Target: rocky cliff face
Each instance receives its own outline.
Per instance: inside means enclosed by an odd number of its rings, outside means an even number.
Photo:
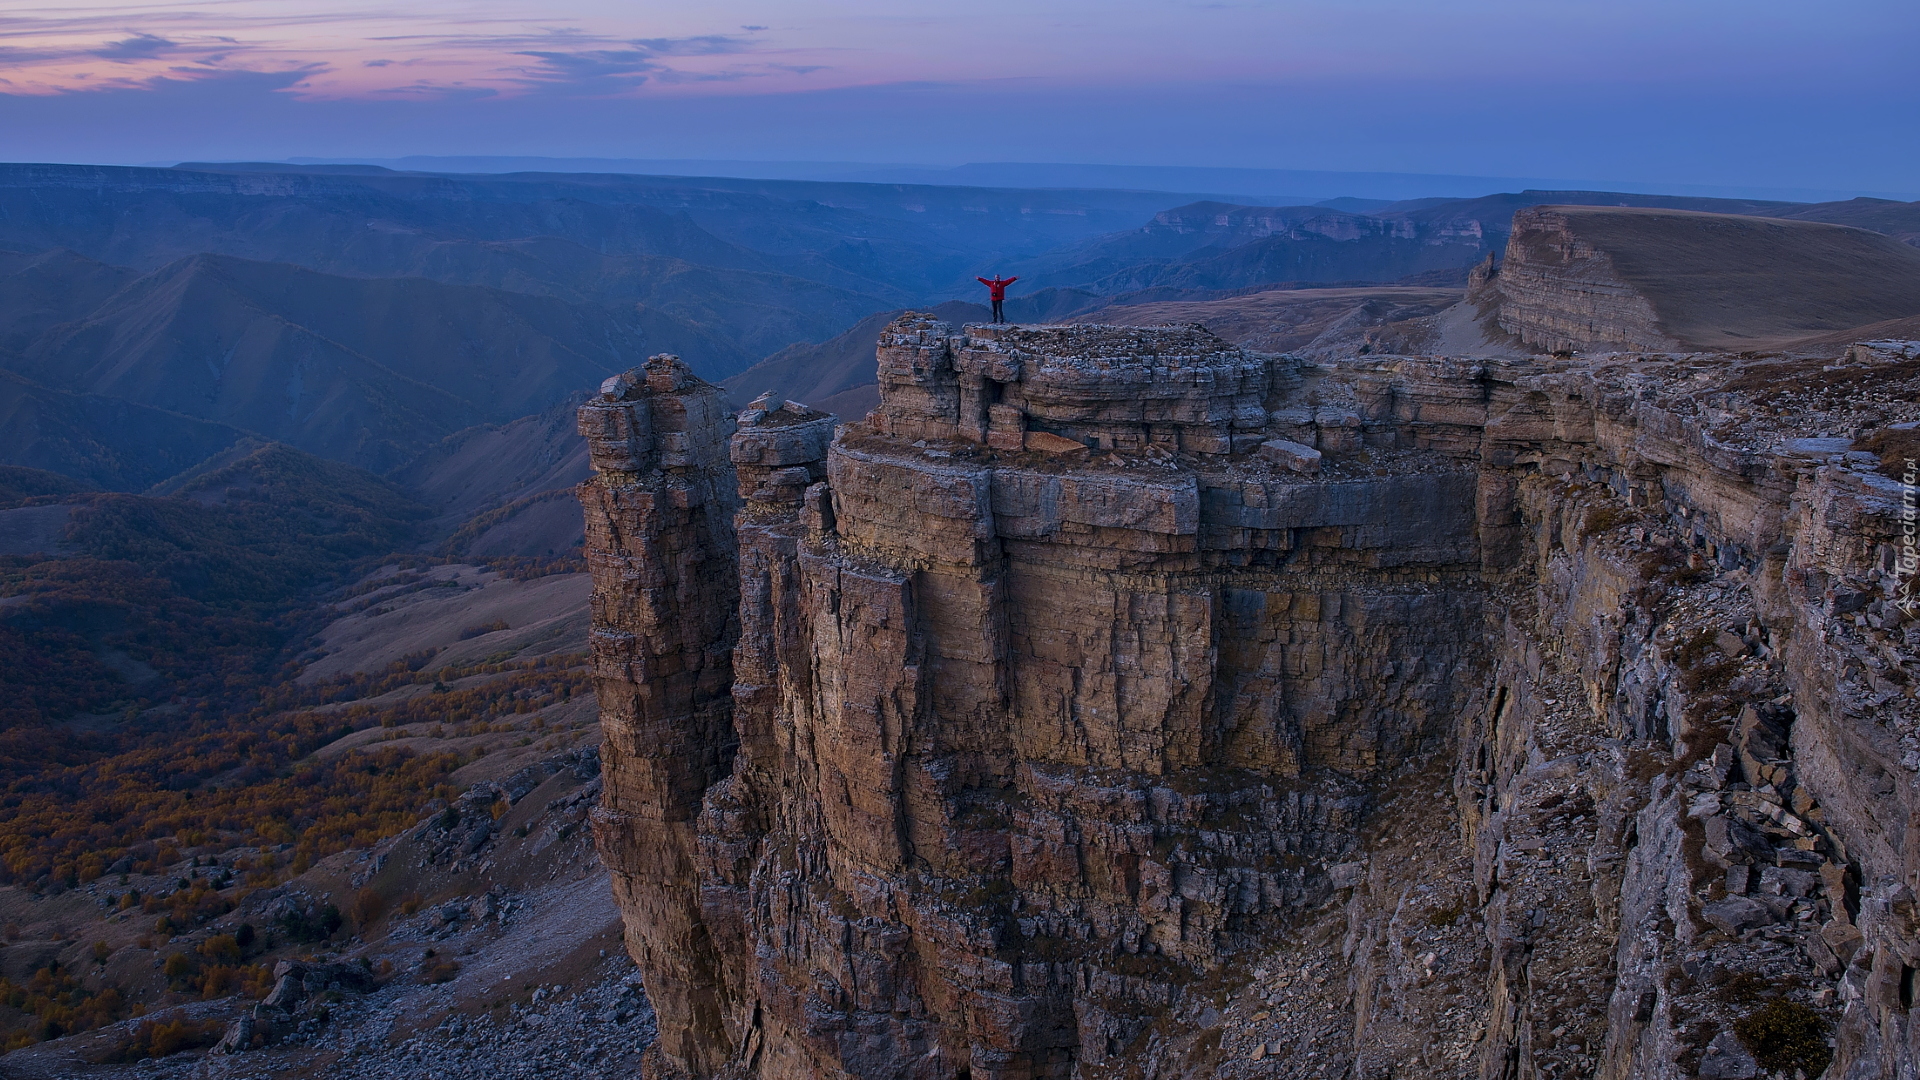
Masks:
[[[881,408],[853,425],[765,397],[734,418],[671,357],[610,383],[580,414],[599,476],[584,484],[608,780],[597,831],[660,1019],[659,1072],[702,1077],[1747,1076],[1784,1063],[1816,1074],[1834,1034],[1835,1076],[1913,1075],[1916,858],[1908,833],[1919,759],[1898,487],[1850,437],[1916,417],[1914,362],[1866,350],[1830,370],[1782,372],[1722,359],[1636,357],[1601,363],[1382,358],[1323,365],[1241,351],[1196,328],[953,326],[906,315],[880,337]]]
[[[1650,301],[1620,274],[1611,254],[1579,235],[1559,208],[1523,209],[1516,213],[1499,279],[1501,328],[1543,351],[1673,349],[1683,347],[1662,325]]]

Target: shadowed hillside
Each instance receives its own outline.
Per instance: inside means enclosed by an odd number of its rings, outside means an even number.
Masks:
[[[721,383],[737,401],[744,402],[769,390],[787,399],[813,404],[853,388],[876,383],[874,343],[882,329],[901,313],[897,310],[872,314],[836,337],[818,345],[792,345],[757,365]],[[990,313],[980,305],[951,301],[932,307],[937,316],[957,323],[985,319]]]
[[[0,356],[27,348],[38,335],[56,325],[85,317],[139,275],[134,271],[101,263],[63,248],[32,254],[0,251]]]
[[[467,557],[575,557],[583,530],[572,489],[591,474],[585,444],[576,431],[577,398],[504,424],[476,426],[449,436],[389,476],[413,492],[435,512],[428,528],[442,554]]]
[[[198,419],[117,398],[65,392],[42,386],[11,372],[0,370],[0,462],[51,471],[113,490],[141,490],[190,467],[240,440],[242,433],[227,425]]]
[[[369,559],[416,542],[424,509],[379,477],[281,445],[222,455],[160,495],[92,494],[54,474],[1,468],[0,507],[0,541],[12,516],[59,510],[58,549],[0,555],[0,769],[7,811],[0,815],[0,1039],[8,1074],[69,1076],[209,1045],[227,1022],[270,994],[278,961],[393,938],[352,990],[421,988],[408,1015],[445,1014],[442,988],[467,964],[503,964],[516,976],[575,982],[617,939],[609,889],[574,885],[595,870],[583,817],[593,794],[595,726],[583,667],[586,577],[521,560],[450,566],[406,556],[375,569]],[[444,928],[443,904],[489,895],[485,921],[532,933],[546,948],[528,951],[515,935],[487,958],[461,942],[416,979],[417,936]],[[514,992],[495,975],[460,1002],[482,1010]],[[453,825],[467,855],[484,820],[487,863],[449,858]],[[274,1075],[337,1076],[326,1053],[307,1070],[269,1067]],[[316,992],[320,1025],[355,1004]],[[37,1061],[30,1047],[55,1039]]]
[[[277,652],[295,627],[284,618],[308,590],[348,570],[356,561],[401,547],[415,532],[423,512],[399,489],[350,466],[320,460],[288,447],[268,444],[194,479],[169,497],[87,492],[65,496],[65,526],[58,533],[58,550],[0,556],[0,594],[8,598],[1,624],[0,776],[27,776],[50,759],[74,763],[175,726],[183,708],[220,710],[274,670]],[[79,738],[59,725],[79,713],[124,717],[131,723]],[[21,515],[42,507],[0,510],[0,515]],[[146,722],[131,722],[144,711],[155,710]]]
[[[12,508],[30,500],[40,500],[88,491],[93,486],[58,473],[13,466],[0,466],[0,509]]]
[[[1842,202],[1826,203],[1784,210],[1772,215],[1784,218],[1817,221],[1851,226],[1881,233],[1912,246],[1920,246],[1920,202],[1901,202],[1883,199],[1857,198]]]
[[[244,429],[328,457],[380,470],[398,465],[438,438],[479,421],[501,422],[556,401],[656,351],[682,352],[717,373],[741,360],[724,342],[675,317],[641,309],[619,310],[506,291],[412,279],[342,278],[286,265],[201,255],[172,264],[129,284],[82,319],[49,329],[21,350],[12,366],[37,382],[72,393],[104,395]]]
[[[569,240],[538,236],[524,240],[439,244],[406,272],[442,282],[477,285],[617,307],[632,305],[685,320],[725,344],[724,354],[707,361],[713,368],[737,363],[736,356],[760,356],[794,342],[821,339],[900,294],[890,289],[883,298],[783,273],[712,266],[664,255],[606,255]]]
[[[1149,192],[1005,190],[930,186],[604,175],[526,174],[453,176],[368,170],[303,172],[298,166],[198,166],[173,169],[48,165],[0,165],[0,247],[36,251],[65,246],[96,260],[148,270],[202,251],[293,264],[337,274],[429,277],[604,302],[642,302],[686,316],[758,356],[797,340],[823,341],[865,314],[971,285],[974,273],[1139,222],[1182,198]]]

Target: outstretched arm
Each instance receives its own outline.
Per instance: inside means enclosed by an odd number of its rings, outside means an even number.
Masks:
[[[992,287],[997,283],[983,277],[976,277],[976,280],[985,285]]]
[[[1002,285],[1009,285],[1019,280],[1017,276],[1015,277],[1010,277],[1001,282]]]

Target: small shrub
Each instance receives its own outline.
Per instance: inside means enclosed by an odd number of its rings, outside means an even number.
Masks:
[[[1680,683],[1688,693],[1725,690],[1742,669],[1739,661],[1728,659],[1721,660],[1682,672]]]
[[[490,623],[468,627],[462,630],[459,635],[459,640],[467,640],[487,634],[510,629],[509,623],[502,619],[496,619]]]
[[[1741,972],[1726,980],[1719,988],[1717,996],[1724,1002],[1737,1005],[1750,1005],[1763,1000],[1773,985],[1754,972]]]
[[[327,903],[317,911],[294,911],[280,917],[279,924],[288,937],[296,942],[307,943],[325,940],[332,937],[340,928],[344,921],[337,907]]]
[[[212,1000],[227,996],[233,989],[239,972],[233,967],[228,965],[220,964],[207,969],[201,976],[201,991],[203,999]]]
[[[1700,664],[1706,656],[1716,650],[1716,633],[1710,629],[1703,629],[1692,635],[1676,649],[1674,655],[1675,663],[1682,668],[1691,668]]]
[[[194,967],[191,960],[183,953],[173,953],[166,958],[163,967],[163,976],[177,989],[194,973]]]
[[[1880,427],[1852,444],[1852,450],[1874,453],[1879,459],[1882,474],[1892,479],[1902,480],[1907,470],[1907,461],[1920,459],[1920,429],[1894,430]]]
[[[356,927],[363,931],[374,923],[383,912],[385,904],[384,898],[372,887],[364,887],[355,894],[352,911]]]
[[[451,958],[431,957],[421,965],[421,981],[435,984],[448,982],[455,978],[461,966]]]
[[[235,935],[221,934],[209,938],[201,943],[197,950],[202,956],[217,963],[234,964],[241,960],[242,950]]]
[[[1450,926],[1465,912],[1467,906],[1464,898],[1456,898],[1452,903],[1435,908],[1426,915],[1426,922],[1430,927],[1439,928]]]
[[[241,969],[238,976],[240,992],[254,999],[263,999],[269,995],[275,983],[271,968],[263,965],[248,965]]]
[[[216,1021],[196,1022],[182,1019],[171,1021],[147,1021],[140,1024],[129,1038],[122,1042],[109,1057],[109,1062],[128,1063],[150,1058],[166,1057],[183,1051],[211,1045],[220,1038],[222,1028]]]
[[[42,1040],[93,1029],[121,1018],[127,1014],[127,1003],[119,988],[109,985],[91,988],[57,962],[38,969],[29,980],[19,983],[0,976],[0,1003],[9,1010],[4,1027],[13,1029],[0,1034],[0,1045],[14,1049]]]
[[[1808,1077],[1818,1077],[1831,1062],[1831,1051],[1826,1042],[1826,1021],[1816,1012],[1807,1006],[1792,1001],[1774,1000],[1737,1021],[1734,1026],[1735,1032],[1764,1069],[1790,1073],[1797,1069]]]

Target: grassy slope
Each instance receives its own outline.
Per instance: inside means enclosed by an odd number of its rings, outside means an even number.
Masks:
[[[1649,209],[1562,207],[1575,234],[1611,256],[1617,274],[1649,299],[1667,332],[1702,348],[1747,349],[1816,334],[1920,314],[1920,250],[1874,232],[1822,223]]]

